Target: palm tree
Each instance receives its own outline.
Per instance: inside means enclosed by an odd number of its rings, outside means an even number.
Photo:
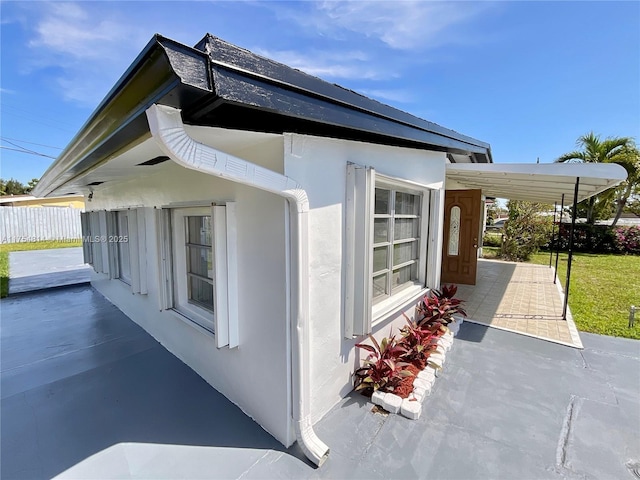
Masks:
[[[583,150],[578,150],[567,153],[554,160],[557,162],[604,163],[618,163],[623,161],[622,154],[629,148],[632,143],[632,139],[627,137],[611,137],[604,140],[600,140],[600,136],[590,132],[589,134],[579,137],[575,144]],[[588,199],[587,204],[587,224],[595,224],[595,217],[594,213],[598,196],[593,196]]]
[[[611,227],[616,225],[630,197],[634,194],[640,193],[640,150],[631,142],[619,156],[619,160],[615,161],[627,170],[627,179],[618,186],[615,190],[616,213]]]

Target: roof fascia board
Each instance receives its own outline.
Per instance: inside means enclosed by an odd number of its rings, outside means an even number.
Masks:
[[[145,114],[146,109],[151,105],[168,96],[182,84],[189,89],[202,92],[203,95],[209,95],[211,91],[207,56],[196,49],[191,49],[171,40],[155,35],[95,110],[66,148],[43,175],[34,192],[38,196],[46,196],[67,182],[106,161],[116,152],[128,144],[134,142],[148,131]],[[169,99],[165,103],[180,102],[179,95],[174,95],[174,100]],[[140,92],[149,92],[141,99]]]
[[[203,49],[208,53],[212,67],[218,67],[286,89],[304,93],[306,95],[320,98],[330,103],[340,105],[363,112],[370,115],[403,124],[414,129],[422,130],[481,148],[471,151],[485,153],[491,148],[489,144],[422,119],[357,93],[259,55],[215,37],[208,35],[195,46]]]

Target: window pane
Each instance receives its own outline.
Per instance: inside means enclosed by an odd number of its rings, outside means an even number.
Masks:
[[[188,254],[188,259],[189,261],[188,272],[213,279],[213,253],[211,247],[201,247],[187,246]]]
[[[413,241],[394,245],[394,266],[417,258],[418,251],[417,246],[417,241]]]
[[[380,247],[374,248],[373,265],[373,272],[375,272],[389,268],[388,267],[388,251],[389,247]]]
[[[373,278],[373,298],[379,297],[387,294],[387,280],[388,274],[382,274],[384,275],[377,276]]]
[[[460,224],[460,207],[454,205],[450,212],[450,218],[448,250],[448,255],[453,256],[457,256],[459,253]]]
[[[390,213],[390,191],[377,188],[375,190],[375,214],[386,214]]]
[[[374,243],[388,242],[388,231],[389,219],[374,219]]]
[[[195,303],[213,312],[213,286],[207,282],[196,277],[189,276],[189,300],[193,303]]]
[[[395,219],[394,230],[394,240],[398,240],[410,238],[418,238],[418,231],[419,219],[405,219],[401,218],[399,219]]]
[[[419,200],[418,196],[407,193],[400,192],[396,192],[395,214],[400,215],[418,215]]]
[[[212,246],[211,235],[211,216],[189,216],[187,219],[187,227],[188,235],[187,243]]]
[[[413,264],[401,268],[393,272],[392,279],[392,289],[417,279],[417,264]]]

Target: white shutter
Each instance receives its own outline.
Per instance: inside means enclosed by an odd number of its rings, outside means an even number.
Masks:
[[[109,267],[106,273],[110,273],[110,279],[119,278],[120,274],[119,269],[118,246],[116,237],[118,232],[117,223],[117,213],[112,211],[105,211],[106,239],[104,243],[106,247],[108,263]]]
[[[98,273],[102,273],[102,263],[103,259],[101,247],[101,234],[99,216],[99,212],[90,212],[89,216],[91,235],[91,246],[94,272]]]
[[[226,281],[228,276],[227,263],[226,210],[225,206],[212,205],[213,240],[212,244],[214,263],[214,329],[217,347],[220,348],[229,345],[229,315],[227,301],[227,286]]]
[[[159,286],[159,308],[161,311],[173,308],[174,304],[173,293],[172,247],[171,243],[172,239],[171,226],[171,211],[168,209],[155,209],[155,217],[158,246],[158,257],[159,261],[158,270],[161,274],[158,276]]]
[[[85,264],[93,265],[92,249],[91,244],[91,235],[90,212],[81,212],[81,223],[82,237],[83,259]]]
[[[147,275],[147,256],[146,233],[146,226],[145,209],[141,207],[136,209],[137,223],[136,233],[138,245],[138,251],[136,255],[137,261],[136,265],[138,272],[139,285],[138,286],[138,293],[143,294],[148,294],[148,289],[147,284],[148,280]]]
[[[120,247],[129,249],[129,257],[131,281],[131,288],[133,293],[138,293],[140,290],[140,280],[139,263],[138,259],[139,255],[138,230],[137,209],[131,209],[127,211],[127,222],[128,242]]]
[[[237,270],[237,244],[236,203],[228,202],[226,206],[212,205],[213,250],[214,262],[214,329],[217,348],[227,347],[234,348],[239,345]]]
[[[236,213],[236,205],[233,201],[226,204],[226,213],[227,263],[227,275],[226,279],[227,289],[227,303],[228,319],[229,323],[228,328],[228,343],[229,348],[236,348],[239,344],[238,302],[238,284],[237,261],[237,236]]]
[[[347,190],[345,222],[347,263],[346,271],[345,314],[345,337],[350,338],[367,334],[371,332],[372,304],[373,219],[375,188],[375,173],[374,169],[348,163],[347,170]]]
[[[109,247],[108,236],[109,234],[107,220],[107,213],[104,209],[98,212],[99,235],[100,235],[98,246],[99,244],[99,252],[102,258],[101,267],[100,273],[109,274],[110,269],[109,258]]]

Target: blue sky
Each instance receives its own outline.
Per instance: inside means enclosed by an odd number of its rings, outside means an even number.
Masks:
[[[604,136],[630,136],[640,139],[640,2],[417,2],[413,1],[277,2],[268,1],[220,2],[1,2],[1,177],[26,181],[42,175],[53,159],[9,150],[21,147],[55,157],[64,148],[155,32],[193,46],[207,32],[246,48],[377,99],[431,121],[490,143],[495,162],[550,162],[563,153],[573,150],[578,136],[593,131]]]

